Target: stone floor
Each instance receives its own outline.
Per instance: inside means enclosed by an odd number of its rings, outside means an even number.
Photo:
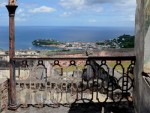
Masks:
[[[135,113],[134,110],[133,106],[129,106],[125,104],[120,104],[116,106],[108,104],[109,105],[104,105],[103,107],[99,104],[93,104],[95,105],[91,104],[93,105],[89,104],[91,105],[87,104],[82,105],[74,104],[76,105],[71,105],[71,107],[67,107],[61,106],[57,108],[47,107],[47,106],[43,108],[36,108],[31,106],[27,108],[20,108],[15,111],[12,111],[8,110],[1,113]]]

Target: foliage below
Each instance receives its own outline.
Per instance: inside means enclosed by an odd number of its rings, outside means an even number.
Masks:
[[[125,35],[120,36],[117,38],[115,38],[111,40],[106,40],[102,42],[98,42],[95,44],[102,46],[102,47],[113,48],[134,48],[134,42],[135,36],[132,36],[124,34]]]
[[[38,39],[40,40],[35,40],[31,43],[35,46],[39,46],[50,45],[58,45],[63,44],[61,42],[51,39],[45,39],[47,40],[43,39]]]

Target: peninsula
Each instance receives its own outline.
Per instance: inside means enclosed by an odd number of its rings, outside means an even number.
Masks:
[[[35,46],[55,46],[63,44],[63,43],[56,40],[50,39],[37,39],[39,40],[35,40],[31,43]]]
[[[48,46],[56,47],[64,50],[90,50],[88,49],[92,50],[96,50],[104,48],[134,48],[134,42],[135,36],[132,36],[124,34],[125,35],[122,35],[117,38],[112,39],[108,40],[101,41],[95,42],[63,42],[65,43],[52,39],[41,39],[35,40],[32,42],[33,46],[37,46],[41,47]]]

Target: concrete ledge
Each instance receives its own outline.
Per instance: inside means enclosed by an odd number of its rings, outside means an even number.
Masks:
[[[1,79],[0,80],[0,112],[5,111],[8,107],[8,79],[3,78]]]

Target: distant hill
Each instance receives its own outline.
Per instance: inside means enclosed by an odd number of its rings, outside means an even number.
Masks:
[[[128,35],[124,34],[124,35],[117,37],[119,38],[110,39],[112,40],[107,40],[99,42],[97,42],[97,46],[98,45],[105,48],[134,48],[134,44],[135,36]]]

